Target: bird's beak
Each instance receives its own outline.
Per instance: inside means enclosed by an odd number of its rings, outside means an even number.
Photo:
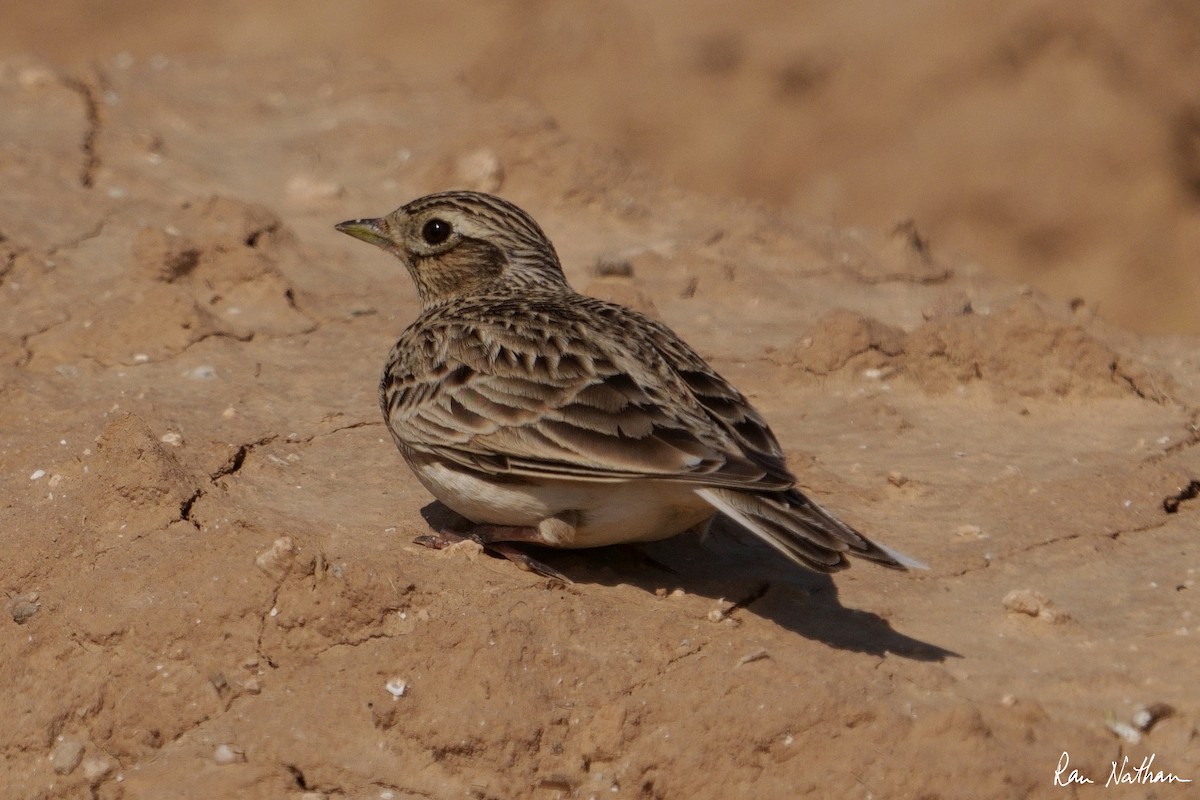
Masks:
[[[384,219],[359,219],[339,223],[334,227],[339,231],[366,242],[382,247],[387,247],[394,244],[388,234]]]

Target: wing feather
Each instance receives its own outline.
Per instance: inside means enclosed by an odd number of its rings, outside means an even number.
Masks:
[[[381,385],[381,402],[392,432],[406,447],[432,453],[484,471],[583,479],[661,478],[764,489],[786,489],[794,482],[777,441],[746,399],[666,327],[621,307],[578,295],[556,293],[501,302],[459,301],[426,311],[393,348]]]

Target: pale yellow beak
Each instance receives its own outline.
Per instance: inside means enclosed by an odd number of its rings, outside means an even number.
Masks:
[[[366,242],[382,247],[387,247],[393,244],[392,240],[387,234],[384,219],[359,219],[339,223],[334,227],[339,231]]]

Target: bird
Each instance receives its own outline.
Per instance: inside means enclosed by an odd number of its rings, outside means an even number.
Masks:
[[[423,309],[391,348],[379,384],[379,401],[386,424],[406,464],[432,496],[474,526],[467,533],[445,528],[415,541],[437,549],[468,538],[526,569],[567,582],[565,576],[526,553],[520,543],[570,549],[661,540],[704,525],[722,513],[797,564],[822,573],[842,570],[851,555],[896,570],[923,569],[926,565],[857,532],[800,491],[776,436],[749,400],[666,325],[629,308],[576,292],[569,284],[553,244],[530,214],[501,197],[472,191],[446,191],[419,197],[384,216],[337,223],[336,230],[384,249],[407,267]]]

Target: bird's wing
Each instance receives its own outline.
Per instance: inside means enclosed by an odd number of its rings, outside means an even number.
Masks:
[[[700,482],[708,485],[782,489],[794,483],[776,439],[746,400],[668,329],[626,308],[577,295],[549,295],[480,305],[452,304],[427,313],[406,331],[394,349],[381,383],[381,404],[392,432],[405,447],[434,454],[484,472],[589,480],[620,480],[647,477]]]

